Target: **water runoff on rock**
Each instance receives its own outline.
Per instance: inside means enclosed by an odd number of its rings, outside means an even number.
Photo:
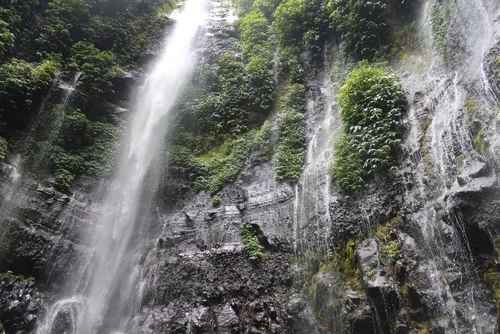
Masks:
[[[411,220],[417,223],[423,238],[422,245],[427,257],[416,271],[427,278],[425,285],[428,295],[436,298],[433,313],[442,317],[443,332],[452,333],[468,331],[472,333],[493,333],[495,329],[495,318],[488,300],[479,293],[482,279],[476,269],[470,244],[464,233],[465,223],[460,213],[455,210],[454,196],[467,192],[471,194],[492,185],[495,179],[494,174],[476,178],[470,176],[480,173],[499,154],[492,145],[490,154],[481,149],[480,136],[491,136],[493,142],[495,134],[494,110],[498,101],[491,95],[489,85],[484,76],[484,60],[489,51],[499,40],[500,27],[498,23],[499,7],[493,0],[459,1],[437,3],[428,0],[422,29],[429,38],[428,45],[434,44],[435,49],[432,55],[424,55],[426,65],[419,78],[404,79],[406,88],[411,92],[415,100],[410,111],[410,118],[412,122],[409,144],[421,157],[419,165],[414,170],[417,187],[409,189],[405,197],[411,212]],[[432,29],[432,12],[438,10],[448,11],[446,30]],[[474,123],[481,121],[481,135],[473,132]]]
[[[55,79],[49,91],[42,101],[39,107],[35,118],[31,123],[25,136],[21,139],[16,151],[30,151],[30,157],[29,161],[23,157],[22,153],[13,154],[9,159],[6,165],[6,171],[9,178],[2,186],[0,193],[4,195],[0,204],[0,217],[3,219],[12,215],[12,212],[17,205],[18,201],[24,199],[25,190],[22,183],[30,177],[25,177],[28,172],[46,172],[47,157],[50,153],[51,146],[55,141],[60,132],[62,125],[78,81],[82,72],[76,72],[68,81],[64,81],[60,75]],[[42,137],[45,145],[41,145],[36,149],[32,148],[28,149],[29,143],[35,141],[35,137]],[[56,91],[61,91],[56,101],[52,101],[51,96]],[[6,232],[5,228],[2,234],[0,231],[0,238]]]
[[[182,11],[176,17],[175,27],[165,41],[165,48],[161,56],[151,68],[148,78],[138,93],[136,107],[129,126],[129,130],[123,141],[123,148],[117,171],[103,202],[102,211],[87,236],[93,250],[86,264],[67,285],[65,296],[52,305],[43,323],[38,329],[38,334],[59,333],[122,333],[127,331],[128,323],[134,310],[138,292],[137,284],[140,276],[140,258],[146,244],[146,227],[151,204],[158,187],[161,170],[159,157],[165,156],[165,139],[168,128],[169,116],[183,90],[189,81],[194,67],[194,46],[199,26],[203,23],[205,12],[205,0],[187,0]]]

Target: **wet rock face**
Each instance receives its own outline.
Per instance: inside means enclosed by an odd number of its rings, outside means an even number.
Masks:
[[[0,223],[3,232],[0,236],[0,273],[10,271],[16,274],[35,278],[37,283],[45,285],[49,290],[64,281],[67,276],[79,266],[82,254],[89,251],[81,237],[81,232],[89,225],[91,213],[89,209],[90,201],[89,189],[95,186],[94,181],[89,180],[82,184],[79,192],[74,194],[71,200],[68,196],[56,192],[51,188],[29,180],[16,185],[16,196],[2,198],[2,215]],[[9,186],[9,181],[4,179],[4,187]]]
[[[0,277],[0,322],[7,333],[29,333],[35,328],[39,315],[45,308],[45,304],[42,296],[37,290],[33,281],[27,281],[9,274]]]
[[[290,333],[286,325],[289,319],[285,305],[287,301],[286,289],[292,285],[289,273],[289,259],[285,254],[273,253],[266,253],[261,263],[255,265],[246,259],[240,250],[222,250],[170,255],[164,250],[159,250],[149,255],[148,261],[154,262],[154,269],[150,272],[142,303],[143,313],[134,319],[133,331],[141,333],[157,333],[161,332],[176,333],[259,333],[264,329],[270,333]]]

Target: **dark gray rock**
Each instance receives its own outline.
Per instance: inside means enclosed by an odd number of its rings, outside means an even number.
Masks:
[[[0,322],[3,326],[6,332],[11,333],[29,333],[35,328],[39,316],[43,313],[46,308],[45,302],[43,297],[36,288],[33,280],[28,280],[8,274],[0,276]]]

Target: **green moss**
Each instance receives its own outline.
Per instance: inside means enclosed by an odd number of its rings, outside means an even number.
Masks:
[[[475,136],[473,140],[474,145],[477,151],[483,155],[484,156],[489,156],[489,144],[484,140],[484,136],[481,130]]]
[[[423,323],[421,328],[420,330],[420,334],[429,334],[430,323],[431,322],[427,321]]]
[[[464,102],[464,107],[466,108],[468,116],[467,120],[469,128],[473,137],[473,141],[475,149],[484,156],[487,157],[490,155],[488,143],[485,141],[483,131],[483,121],[481,116],[481,112],[477,101],[470,96],[466,95]]]
[[[5,273],[0,273],[0,280],[6,280],[4,279],[15,280],[19,280],[27,282],[31,282],[36,280],[32,277],[26,277],[22,275],[16,275],[11,272],[12,271],[8,271]]]
[[[500,320],[500,272],[496,264],[500,259],[500,253],[498,253],[500,249],[500,237],[497,236],[493,238],[493,242],[495,249],[496,253],[496,257],[486,264],[486,269],[483,275],[484,280],[491,290],[493,294],[493,298],[495,299],[497,314],[497,319]]]
[[[362,286],[360,276],[360,270],[358,262],[356,256],[356,243],[354,239],[348,239],[343,247],[336,253],[339,270],[341,277],[342,281],[355,287],[358,291],[362,291]]]
[[[207,171],[207,174],[199,175],[195,178],[194,184],[197,189],[207,189],[213,194],[220,190],[225,185],[233,181],[244,166],[246,159],[251,148],[253,133],[248,133],[245,135],[232,139],[227,140],[218,148],[211,153],[203,169]]]
[[[240,227],[242,240],[243,244],[243,248],[246,256],[249,260],[255,263],[259,263],[261,261],[263,248],[257,236],[255,231],[249,223],[244,220]]]
[[[425,134],[427,130],[432,122],[432,119],[431,119],[427,117],[420,125],[421,132]]]
[[[375,273],[372,268],[368,266],[364,266],[362,269],[363,275],[363,281],[366,282],[370,281],[374,281],[376,277]]]

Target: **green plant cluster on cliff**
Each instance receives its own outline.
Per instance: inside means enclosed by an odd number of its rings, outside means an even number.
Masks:
[[[343,131],[335,146],[335,160],[332,166],[331,171],[333,178],[342,191],[352,191],[361,187],[369,177],[381,172],[390,170],[395,166],[396,158],[401,146],[401,139],[404,128],[403,117],[406,110],[406,98],[401,85],[396,77],[386,68],[364,64],[350,74],[341,88],[339,97],[340,113],[343,123]]]
[[[258,238],[254,229],[248,222],[244,221],[240,227],[244,253],[249,260],[255,263],[261,262],[263,248]]]
[[[44,60],[35,66],[23,60],[13,58],[6,62],[0,65],[0,120],[3,124],[2,134],[9,136],[11,131],[25,127],[32,116],[31,111],[36,104],[40,99],[42,94],[46,92],[51,85],[60,68],[59,62],[52,60]]]
[[[153,0],[149,1],[135,0],[6,0],[0,3],[0,135],[6,138],[12,148],[23,151],[32,164],[33,170],[51,168],[56,180],[55,186],[61,190],[67,190],[74,178],[81,174],[106,174],[110,172],[114,148],[120,129],[116,126],[117,120],[109,111],[117,108],[110,103],[121,103],[124,92],[118,92],[114,85],[125,70],[134,68],[147,56],[144,51],[161,36],[169,21],[164,14],[176,4],[177,0]],[[81,108],[81,112],[68,114],[59,132],[60,118],[69,108],[60,104],[60,97],[49,91],[61,71],[70,72],[82,71],[76,87],[85,94],[85,101],[79,100],[80,105],[71,108]],[[31,130],[25,141],[22,133],[34,118],[38,114],[35,131]],[[70,132],[67,125],[72,122],[82,130]],[[2,157],[8,153],[2,151]],[[40,129],[45,126],[51,129]],[[43,112],[39,110],[43,106]]]
[[[52,158],[55,166],[55,187],[63,191],[68,190],[75,177],[80,174],[104,176],[109,176],[112,170],[118,151],[117,145],[121,131],[120,128],[109,123],[91,121],[81,112],[76,111],[67,115],[64,120],[59,138],[53,150],[53,154]]]
[[[329,4],[333,28],[340,34],[344,49],[348,55],[358,60],[366,59],[370,59],[377,55],[389,42],[390,33],[390,28],[387,22],[387,9],[389,1],[385,0],[376,1],[354,0],[331,0]]]

